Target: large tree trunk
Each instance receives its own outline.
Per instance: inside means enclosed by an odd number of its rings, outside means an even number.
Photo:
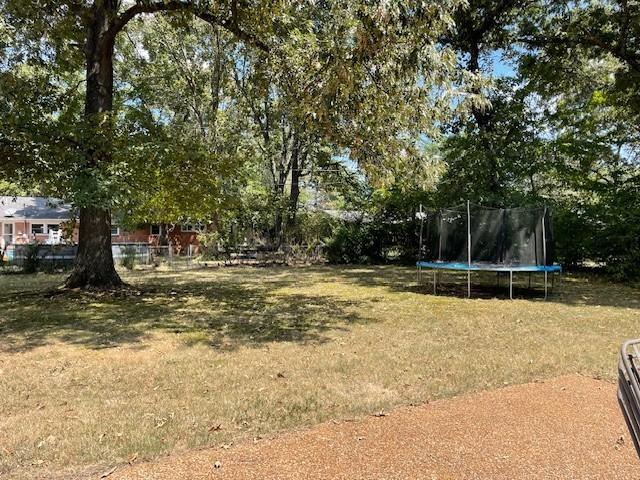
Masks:
[[[300,194],[300,185],[302,170],[300,145],[297,137],[292,154],[291,167],[291,187],[289,197],[287,212],[286,228],[292,228],[295,224],[299,198]]]
[[[66,282],[67,287],[73,288],[78,287],[89,287],[110,289],[120,287],[123,283],[115,270],[111,248],[110,212],[104,209],[88,207],[80,209],[80,220],[79,247],[73,271]]]
[[[486,109],[482,109],[472,106],[472,114],[478,127],[481,141],[485,156],[487,169],[487,187],[488,191],[495,196],[501,196],[502,189],[499,170],[496,159],[492,142],[489,137],[492,133],[492,119],[495,113],[491,108]],[[480,74],[479,58],[480,56],[480,46],[478,41],[470,43],[468,52],[469,56],[467,67],[468,70],[476,74]],[[479,94],[480,90],[478,89],[473,92]]]
[[[87,183],[90,184],[92,169],[111,162],[112,158],[111,125],[111,114],[113,106],[113,67],[114,35],[109,33],[110,24],[117,11],[117,0],[105,0],[96,3],[92,9],[92,18],[87,27],[87,42],[85,47],[86,63],[86,85],[85,118],[90,134],[86,149],[87,163]],[[111,218],[110,211],[104,207],[87,206],[80,208],[79,231],[79,246],[73,271],[66,281],[66,286],[70,288],[115,288],[123,284],[115,269],[111,249]]]
[[[170,1],[133,1],[120,15],[118,10],[122,0],[94,0],[88,9],[85,21],[86,35],[85,53],[86,63],[86,86],[85,117],[90,135],[86,142],[87,170],[79,174],[86,178],[86,187],[92,183],[94,168],[111,163],[113,152],[112,133],[113,73],[113,58],[115,37],[136,15],[166,11],[190,11],[205,21],[223,27],[240,39],[265,51],[269,48],[253,35],[242,30],[238,24],[237,2],[232,2],[231,19],[222,21],[213,13],[196,2]],[[111,250],[110,211],[106,208],[88,204],[80,209],[80,222],[79,247],[73,272],[65,283],[69,287],[113,288],[123,284],[114,267]],[[88,190],[88,198],[100,198],[99,193]]]
[[[280,249],[284,241],[284,226],[285,218],[284,209],[286,208],[283,204],[285,187],[287,178],[285,173],[281,170],[279,174],[278,184],[275,185],[274,194],[274,202],[276,208],[273,229],[273,239],[275,248]]]

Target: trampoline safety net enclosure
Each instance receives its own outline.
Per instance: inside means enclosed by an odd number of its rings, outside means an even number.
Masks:
[[[417,267],[424,268],[476,271],[481,270],[510,272],[512,277],[514,271],[545,272],[545,295],[547,290],[547,273],[560,272],[562,267],[555,265],[555,251],[551,211],[547,207],[525,208],[490,208],[468,203],[456,207],[444,208],[434,212],[419,212],[421,223],[419,257]],[[512,297],[512,278],[510,278],[510,291]]]

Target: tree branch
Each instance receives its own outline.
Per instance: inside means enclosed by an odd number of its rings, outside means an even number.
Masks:
[[[140,14],[174,11],[180,11],[189,12],[206,22],[212,25],[222,27],[234,35],[240,40],[246,43],[254,46],[266,52],[269,50],[267,45],[261,40],[254,35],[243,30],[239,25],[238,16],[237,0],[233,1],[231,7],[231,14],[227,19],[222,19],[209,10],[201,10],[189,0],[160,0],[152,1],[138,0],[136,4],[127,9],[114,19],[111,26],[108,31],[107,35],[113,38],[135,17]]]
[[[570,36],[566,35],[562,36],[556,35],[536,35],[522,36],[516,39],[518,42],[530,47],[544,49],[550,46],[558,48],[578,47],[598,49],[601,53],[607,53],[624,63],[633,70],[640,73],[640,57],[627,49],[627,35],[624,31],[626,27],[623,24],[618,41],[614,42],[606,38],[599,32],[583,28],[579,30],[578,35]]]

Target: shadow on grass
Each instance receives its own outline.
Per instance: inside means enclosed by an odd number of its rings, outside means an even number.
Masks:
[[[325,266],[300,268],[275,267],[265,268],[240,267],[211,271],[148,273],[130,274],[128,280],[142,289],[141,295],[129,294],[118,297],[76,292],[47,296],[42,292],[53,285],[50,278],[32,277],[9,289],[0,288],[0,351],[28,350],[55,341],[86,345],[92,348],[106,348],[128,344],[140,349],[149,345],[144,341],[156,332],[174,333],[185,345],[204,344],[220,350],[234,349],[240,346],[258,346],[272,342],[323,343],[329,339],[331,331],[347,330],[353,323],[369,321],[357,312],[369,303],[377,301],[375,288],[384,288],[388,291],[431,295],[430,275],[424,276],[422,285],[417,285],[416,270],[410,267],[382,266]],[[605,306],[640,309],[640,292],[637,288],[608,282],[592,275],[565,275],[548,301],[573,306]],[[472,299],[508,298],[508,279],[502,278],[500,287],[496,287],[496,274],[480,275],[473,273]],[[372,288],[371,294],[336,297],[315,292],[313,286],[325,282]],[[438,295],[465,298],[466,294],[466,273],[438,279]],[[514,297],[543,300],[543,291],[539,282],[529,290],[527,275],[517,275]],[[23,284],[23,291],[15,290]]]
[[[610,307],[640,309],[640,289],[634,286],[611,282],[599,275],[580,273],[565,273],[556,277],[553,284],[551,275],[548,280],[549,294],[547,301],[568,305],[606,306]],[[347,282],[353,282],[359,285],[385,287],[396,292],[408,292],[429,295],[433,295],[433,270],[423,270],[421,283],[417,284],[417,271],[414,267],[380,266],[343,266],[334,273]],[[499,282],[495,272],[473,272],[471,279],[471,294],[473,299],[509,299],[509,274],[501,273]],[[530,283],[528,273],[514,273],[514,299],[544,300],[543,274],[532,274]],[[458,298],[467,298],[467,273],[438,271],[437,295]]]
[[[185,345],[202,344],[221,349],[233,349],[242,345],[257,346],[270,342],[322,343],[328,340],[327,331],[346,330],[352,323],[364,321],[355,313],[358,302],[345,301],[332,297],[309,294],[282,294],[277,291],[295,284],[295,277],[279,273],[272,278],[262,271],[248,275],[230,275],[222,279],[194,274],[193,281],[183,274],[167,274],[142,281],[142,293],[119,296],[74,292],[48,296],[37,292],[5,296],[0,293],[0,350],[19,351],[31,349],[55,341],[86,345],[92,348],[106,348],[129,344],[144,348],[146,339],[154,332],[166,332],[178,335]]]

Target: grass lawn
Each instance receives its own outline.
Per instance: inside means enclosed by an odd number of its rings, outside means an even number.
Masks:
[[[398,267],[351,267],[267,268],[238,267],[184,272],[123,273],[128,282],[142,289],[142,294],[116,298],[92,294],[42,295],[43,291],[62,282],[61,276],[0,276],[0,478],[70,478],[77,474],[95,474],[129,458],[145,459],[194,447],[228,444],[331,419],[353,418],[402,405],[575,372],[615,379],[617,350],[623,339],[640,336],[640,290],[586,276],[566,276],[561,291],[545,302],[538,298],[515,300],[430,296],[431,286],[415,286],[415,269]]]

